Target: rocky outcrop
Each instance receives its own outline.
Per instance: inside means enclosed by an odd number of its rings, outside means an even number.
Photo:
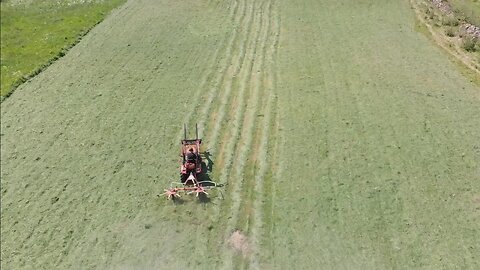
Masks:
[[[475,38],[480,39],[480,27],[474,25],[469,23],[464,23],[463,25],[462,23],[461,29],[465,31],[467,34],[472,36]]]
[[[450,5],[447,1],[441,0],[431,0],[431,1],[439,10],[448,15],[453,15],[453,13],[452,9]]]
[[[452,8],[447,0],[430,0],[434,6],[438,8],[441,12],[448,16],[452,16],[453,17],[455,15]],[[466,34],[475,38],[480,39],[480,27],[469,23],[462,23],[460,26],[460,30],[464,32]]]

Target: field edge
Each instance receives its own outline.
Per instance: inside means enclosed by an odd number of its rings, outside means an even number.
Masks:
[[[422,16],[424,15],[419,5],[418,1],[414,0],[410,0],[410,6],[411,6],[415,16],[416,27],[416,31],[422,33],[426,37],[436,46],[442,49],[446,54],[451,61],[455,63],[455,64],[463,75],[467,77],[473,82],[480,87],[480,66],[475,63],[474,59],[470,56],[461,50],[458,45],[452,45],[449,41],[445,39],[444,35],[438,31],[435,30],[432,25],[427,22]]]
[[[91,25],[87,25],[85,30],[80,31],[74,38],[73,43],[67,43],[52,57],[44,63],[40,63],[38,67],[34,68],[31,72],[26,74],[15,80],[12,85],[6,87],[8,88],[5,93],[0,94],[0,103],[1,103],[12,95],[18,87],[31,80],[41,73],[61,58],[63,57],[74,47],[94,28],[101,23],[116,10],[122,7],[129,0],[124,0],[116,6],[109,10],[105,12],[101,18]]]

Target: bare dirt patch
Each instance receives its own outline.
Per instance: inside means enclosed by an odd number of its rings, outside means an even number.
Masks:
[[[472,200],[473,202],[476,206],[480,206],[480,193],[479,195],[475,195]]]
[[[231,248],[240,253],[244,256],[242,257],[247,257],[251,252],[252,248],[247,236],[242,233],[241,231],[237,230],[235,230],[231,235],[228,240],[228,243]]]

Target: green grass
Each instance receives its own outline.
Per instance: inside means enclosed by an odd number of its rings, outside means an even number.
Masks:
[[[274,258],[277,266],[294,265],[299,269],[354,269],[477,269],[479,265],[478,191],[480,187],[480,154],[479,150],[480,126],[479,88],[462,75],[455,64],[449,61],[447,55],[414,30],[414,15],[405,1],[311,1],[282,1],[282,30],[279,59],[279,105],[283,108],[281,122],[283,147],[282,156],[288,156],[280,166],[283,170],[275,186],[274,216],[275,228]]]
[[[47,0],[27,2],[23,4],[12,1],[1,1],[1,80],[0,93],[2,97],[8,95],[12,90],[29,77],[39,72],[51,62],[64,55],[67,50],[78,41],[81,36],[88,32],[90,28],[103,19],[110,10],[123,3],[126,0],[92,1],[88,1],[71,5],[72,1],[61,1]]]
[[[480,1],[478,0],[449,0],[450,3],[454,11],[462,17],[463,17],[469,22],[475,25],[479,26],[480,24]]]
[[[89,32],[67,55],[21,87],[1,105],[1,269],[322,269],[479,269],[480,179],[480,111],[478,86],[464,76],[442,51],[415,29],[416,18],[407,1],[352,0],[205,0],[131,0]],[[210,201],[184,195],[177,205],[157,196],[178,176],[179,149],[183,123],[192,128],[198,122],[203,149],[209,149],[214,164],[210,179],[224,184],[223,196],[211,191]],[[236,229],[247,238],[245,251],[234,247],[229,240]]]

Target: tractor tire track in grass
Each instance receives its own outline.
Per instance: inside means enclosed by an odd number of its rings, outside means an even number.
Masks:
[[[245,173],[249,159],[249,153],[256,151],[253,144],[256,132],[255,125],[257,119],[256,114],[261,105],[262,97],[259,92],[258,80],[262,77],[257,74],[256,69],[261,63],[263,58],[262,55],[257,55],[257,51],[261,51],[261,47],[264,41],[262,33],[263,27],[263,7],[264,3],[260,3],[259,7],[255,12],[256,17],[254,23],[256,36],[250,49],[252,59],[248,68],[248,76],[245,77],[249,91],[251,91],[245,110],[243,122],[239,140],[240,145],[235,154],[237,158],[233,172],[230,176],[230,180],[236,189],[232,189],[232,202],[231,209],[228,211],[231,216],[230,220],[227,222],[225,239],[229,239],[229,237],[234,231],[235,222],[243,216],[240,212],[240,206],[245,199],[250,201],[250,197],[244,197],[245,193],[248,188],[245,184],[250,179],[244,180],[249,176]],[[228,257],[221,260],[226,264],[225,268],[230,269],[233,267],[230,255],[234,252],[238,252],[238,250],[231,251],[227,247],[225,250],[230,251]],[[242,248],[241,253],[250,252]],[[231,244],[227,242],[226,245]]]
[[[205,135],[211,154],[216,156],[218,144],[217,140],[220,135],[225,140],[228,133],[230,124],[232,120],[232,115],[225,112],[226,108],[237,108],[233,102],[238,99],[242,100],[246,89],[241,89],[235,88],[235,78],[241,78],[241,72],[244,67],[248,65],[246,54],[246,48],[251,41],[250,32],[253,20],[252,16],[254,12],[254,6],[245,1],[242,5],[244,9],[244,19],[240,25],[236,26],[238,30],[239,40],[230,52],[231,58],[227,64],[228,68],[224,70],[221,80],[218,84],[218,98],[213,102],[213,106],[208,109],[211,113],[208,117],[210,120],[206,126],[207,133]],[[219,206],[209,212],[209,220],[217,220],[220,208]],[[202,250],[208,254],[208,250],[205,249],[206,243],[198,241],[196,245],[196,250]],[[237,141],[230,136],[226,141],[221,141],[221,145],[231,144],[235,146]],[[215,161],[221,164],[223,163],[221,157],[225,149],[221,149],[218,154],[219,158]],[[226,183],[228,180],[221,177],[215,180],[220,183]],[[229,167],[217,166],[223,172],[228,171]],[[207,242],[208,237],[202,237]],[[223,203],[221,200],[219,203]]]
[[[250,266],[254,269],[260,269],[262,262],[268,261],[261,257],[260,245],[264,245],[269,246],[270,236],[268,233],[271,207],[267,204],[273,200],[270,187],[273,175],[272,174],[275,163],[278,159],[276,145],[278,133],[278,127],[274,121],[277,113],[275,72],[275,68],[273,66],[276,54],[279,37],[279,22],[275,8],[275,0],[269,2],[268,13],[269,29],[267,34],[268,42],[264,52],[266,62],[264,74],[264,86],[268,96],[265,109],[264,118],[259,146],[260,152],[255,163],[254,171],[259,162],[258,170],[255,171],[254,188],[253,216],[248,217],[254,220],[248,223],[253,223],[253,228],[251,229],[252,247],[252,255],[250,259]]]
[[[203,108],[199,115],[200,122],[199,124],[205,128],[202,132],[207,132],[212,128],[207,125],[212,116],[211,113],[212,105],[217,104],[219,92],[222,93],[221,85],[228,73],[230,69],[232,64],[232,60],[235,54],[235,51],[237,44],[242,41],[238,41],[239,37],[239,31],[241,34],[241,29],[245,22],[248,18],[247,12],[248,12],[246,5],[240,5],[239,9],[240,9],[242,15],[237,16],[233,26],[235,30],[233,34],[230,38],[229,44],[227,48],[224,57],[221,59],[224,60],[218,73],[215,77],[213,85],[211,87],[207,97],[204,97],[206,101],[202,104]],[[200,135],[204,136],[202,133]]]
[[[239,136],[241,136],[245,127],[245,109],[248,104],[243,104],[247,99],[251,101],[252,97],[250,91],[248,82],[250,81],[255,47],[258,35],[257,25],[254,23],[258,23],[258,11],[254,12],[254,3],[250,3],[251,13],[256,16],[252,20],[250,27],[247,32],[250,36],[249,40],[249,44],[244,53],[247,58],[247,60],[241,68],[237,82],[238,92],[240,95],[238,98],[238,105],[230,107],[231,111],[230,115],[234,115],[231,131],[233,136],[226,135],[223,139],[222,145],[225,145],[225,154],[221,154],[221,156],[225,156],[225,162],[219,164],[224,164],[220,178],[221,182],[226,181],[228,184],[226,192],[226,199],[223,203],[222,201],[221,210],[216,216],[220,224],[219,227],[223,233],[219,235],[220,239],[215,242],[220,243],[220,247],[225,247],[225,233],[223,227],[225,227],[225,214],[230,216],[229,212],[225,213],[231,204],[233,203],[232,198],[237,195],[235,190],[238,184],[232,176],[231,170],[238,169],[242,162],[242,157],[238,154],[242,139],[235,139]]]
[[[232,244],[228,240],[236,228],[248,234],[248,225],[252,218],[253,191],[255,178],[256,173],[251,170],[257,170],[256,165],[259,153],[264,148],[260,144],[262,128],[258,128],[258,118],[270,121],[270,106],[266,106],[270,98],[266,81],[265,74],[268,70],[265,66],[266,51],[270,50],[272,46],[268,44],[270,40],[270,11],[272,4],[268,2],[262,2],[257,10],[254,25],[255,38],[247,53],[249,61],[243,78],[240,82],[240,89],[250,89],[247,104],[236,109],[236,118],[242,125],[233,125],[240,127],[239,134],[239,146],[235,149],[231,148],[229,157],[236,157],[231,173],[223,174],[228,177],[229,186],[227,194],[228,202],[222,204],[222,216],[228,215],[228,220],[224,226],[225,230],[219,242],[223,243],[226,257],[222,259],[224,268],[229,268],[241,261],[243,256],[250,256],[250,246],[242,251],[230,249]],[[263,126],[269,126],[266,122]]]
[[[261,40],[264,41],[259,48],[259,60],[253,68],[253,70],[256,74],[257,79],[252,82],[252,88],[260,92],[256,106],[260,109],[254,112],[251,117],[255,118],[254,126],[256,129],[252,137],[252,144],[250,148],[250,153],[243,171],[244,187],[241,191],[242,200],[239,207],[240,211],[235,228],[248,236],[248,249],[242,250],[243,256],[247,255],[249,260],[254,262],[253,266],[258,268],[258,263],[257,259],[258,253],[256,247],[259,242],[255,233],[252,227],[261,225],[261,207],[257,201],[265,195],[260,193],[263,179],[266,162],[265,149],[267,136],[266,132],[269,124],[270,117],[271,103],[270,95],[271,88],[267,83],[267,76],[270,75],[268,68],[265,64],[265,59],[269,57],[267,53],[269,39],[274,36],[270,34],[270,12],[271,2],[266,2],[264,8],[264,16],[262,18],[262,35]],[[237,255],[234,265],[238,265],[242,268],[248,266],[248,261]]]
[[[234,48],[232,53],[233,57],[226,71],[223,75],[223,80],[219,87],[221,90],[220,97],[217,99],[219,104],[216,109],[212,111],[208,117],[210,121],[208,127],[210,127],[211,133],[208,137],[210,143],[214,148],[217,144],[217,140],[221,131],[228,130],[228,125],[225,125],[231,120],[230,115],[225,112],[226,108],[234,108],[235,106],[234,102],[238,96],[244,93],[241,91],[234,91],[239,89],[233,89],[233,95],[232,90],[235,78],[240,75],[241,69],[246,63],[246,56],[245,52],[249,41],[249,29],[251,28],[252,20],[252,16],[254,9],[253,5],[249,5],[246,1],[245,6],[247,9],[247,13],[245,21],[243,25],[239,26],[241,35],[241,40],[238,42],[239,46]]]
[[[199,117],[200,121],[200,127],[204,126],[205,118],[209,110],[217,91],[219,90],[218,83],[224,73],[231,55],[230,51],[231,51],[237,36],[238,32],[234,31],[230,37],[228,43],[224,45],[228,35],[225,36],[222,41],[220,46],[218,46],[214,56],[212,59],[212,64],[210,68],[206,70],[206,75],[199,85],[198,89],[193,99],[192,110],[188,111],[184,119],[183,123],[187,124],[188,127],[192,127],[196,122],[194,123],[197,119],[191,121],[191,117],[198,111],[200,107],[204,108],[202,115]],[[244,15],[243,11],[239,14],[239,10],[238,1],[232,0],[230,7],[230,15],[232,23],[236,26],[241,20]],[[205,91],[207,87],[211,87],[208,96],[208,103],[200,102],[207,97],[201,97],[201,94]],[[212,78],[213,76],[216,80],[213,86],[207,84]],[[183,129],[179,133],[178,138],[182,138],[183,134]],[[200,139],[204,131],[200,128],[199,133]],[[222,55],[222,48],[224,51],[224,55]]]

